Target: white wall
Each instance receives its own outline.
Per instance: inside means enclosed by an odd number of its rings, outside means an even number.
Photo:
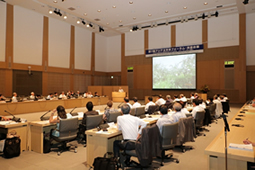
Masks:
[[[137,31],[125,33],[125,56],[137,55],[144,54],[145,50],[144,52],[144,30],[139,30]]]
[[[83,29],[79,27],[75,27],[75,64],[75,69],[90,70],[91,66],[91,48],[92,36],[92,32],[89,31],[85,29]]]
[[[176,46],[182,46],[189,45],[202,44],[202,20],[199,20],[195,21],[190,21],[176,24]]]
[[[106,42],[107,44],[107,39],[106,37],[99,34],[95,34],[95,71],[100,71],[107,72],[107,47]]]
[[[121,70],[121,35],[117,35],[119,36],[115,36],[109,37],[107,39],[107,64],[107,72],[120,72]]]
[[[226,15],[217,17],[213,17],[208,20],[208,48],[222,47],[229,46],[234,46],[239,45],[239,14],[232,14],[230,15]]]
[[[246,14],[246,55],[247,59],[246,61],[246,65],[255,65],[255,46],[254,48],[255,42],[255,13],[249,13],[251,14]]]
[[[160,26],[152,28],[150,28],[148,32],[149,36],[149,49],[162,48],[166,47],[170,47],[171,45],[171,29],[170,25],[166,26]]]
[[[5,41],[6,35],[6,3],[0,2],[0,24],[1,22],[0,27],[0,61],[4,62],[5,60],[5,51],[6,39]]]
[[[43,15],[35,12],[18,6],[14,6],[14,35],[13,62],[16,63],[29,64],[38,65],[42,65],[42,49],[43,27]]]

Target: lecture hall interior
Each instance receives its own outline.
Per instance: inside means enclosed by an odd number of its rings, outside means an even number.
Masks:
[[[20,98],[26,98],[32,91],[45,97],[54,92],[67,92],[71,90],[75,92],[98,92],[101,97],[88,99],[84,98],[50,101],[19,102],[15,103],[8,102],[0,104],[0,116],[12,117],[7,112],[26,120],[20,133],[22,151],[19,157],[7,159],[0,153],[0,167],[6,169],[89,169],[95,156],[87,154],[94,152],[90,147],[78,143],[77,153],[69,152],[63,152],[59,157],[55,151],[43,155],[43,133],[36,134],[34,130],[43,131],[47,129],[41,124],[34,125],[33,121],[39,121],[41,116],[49,110],[55,109],[59,105],[65,106],[67,112],[71,112],[74,107],[77,112],[86,112],[86,102],[91,100],[98,111],[104,112],[107,101],[112,99],[113,92],[117,92],[120,86],[124,89],[125,95],[131,99],[135,96],[143,106],[147,103],[147,96],[165,95],[184,94],[188,99],[193,91],[202,95],[201,87],[207,86],[211,89],[206,93],[206,97],[212,97],[216,94],[226,94],[229,100],[230,110],[227,118],[230,128],[227,139],[238,144],[242,144],[245,138],[255,142],[255,136],[251,133],[254,129],[250,120],[254,119],[255,110],[244,103],[255,98],[255,89],[253,85],[255,81],[255,32],[255,0],[182,0],[176,1],[172,0],[148,1],[144,0],[136,1],[117,0],[99,1],[77,0],[0,0],[0,81],[0,94],[10,99],[15,91]],[[169,158],[165,160],[164,166],[160,166],[160,158],[155,158],[151,166],[161,169],[225,169],[224,142],[224,122],[221,118],[206,126],[205,136],[199,136],[195,138],[195,142],[188,142],[183,145],[192,146],[184,154],[178,147],[168,151],[173,153],[173,158],[179,158],[179,164]],[[177,74],[173,68],[166,68],[172,71],[155,70],[156,58],[175,55],[183,55],[194,54],[193,80],[192,87],[186,84],[182,87],[168,87],[158,86],[156,81],[161,75],[165,80],[173,74]],[[250,169],[255,161],[255,151],[237,150],[227,147],[229,153],[227,161],[230,169]],[[15,125],[8,125],[3,122],[0,126],[0,132],[8,132]],[[117,108],[124,101],[116,101],[112,105]],[[191,72],[189,68],[180,68],[186,72]],[[183,78],[180,73],[174,80]],[[247,112],[241,118],[237,117],[243,112]],[[173,62],[170,57],[169,63],[162,63],[168,65]]]

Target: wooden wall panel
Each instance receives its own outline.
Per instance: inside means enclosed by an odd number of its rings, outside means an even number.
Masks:
[[[0,82],[5,82],[6,81],[5,78],[6,80],[5,74],[6,70],[2,69],[0,69]],[[6,93],[5,95],[5,90],[6,88],[5,83],[0,83],[0,94],[3,94],[5,97]]]
[[[77,91],[84,92],[88,90],[88,86],[92,85],[91,84],[91,76],[89,75],[74,75],[74,89],[72,90]]]
[[[95,92],[98,92],[98,95],[103,95],[103,90],[102,86],[88,86],[88,91],[89,91],[94,95]]]
[[[175,47],[176,45],[176,25],[172,25],[171,28],[171,47]]]
[[[250,100],[254,98],[255,96],[255,90],[254,86],[255,82],[255,77],[254,79],[255,75],[255,66],[252,66],[254,67],[249,69],[254,69],[254,71],[247,71],[247,75],[246,76],[247,80],[247,84],[246,89],[248,93],[247,92],[247,96],[246,100]]]
[[[134,68],[134,88],[137,89],[152,89],[152,66],[150,65],[136,65]]]
[[[10,68],[12,68],[13,58],[13,40],[14,32],[13,34],[14,25],[13,27],[14,23],[13,24],[14,20],[14,17],[13,19],[14,14],[13,10],[13,6],[9,4],[7,4],[7,8],[6,29],[6,47],[5,51],[6,50],[5,54],[6,68],[12,69]],[[9,93],[8,95],[10,95]]]
[[[204,49],[207,49],[208,47],[208,20],[203,20],[202,23],[202,42],[204,46]]]
[[[121,85],[127,85],[127,70],[125,52],[125,34],[121,34]]]
[[[57,92],[59,93],[63,91],[68,92],[66,91],[72,90],[74,89],[70,89],[70,74],[56,73],[48,73],[48,93],[52,93]]]

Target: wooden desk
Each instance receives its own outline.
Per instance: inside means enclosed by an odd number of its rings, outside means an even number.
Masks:
[[[112,101],[115,102],[123,102],[124,101],[124,97],[126,97],[126,92],[112,92]]]
[[[106,133],[96,133],[98,132],[97,129],[91,129],[93,130],[88,130],[85,132],[87,136],[87,166],[88,164],[91,168],[94,160],[94,158],[95,158],[99,156],[102,157],[107,152],[113,152],[113,142],[116,140],[122,140],[122,133],[116,129],[108,129],[110,130]]]
[[[0,125],[0,133],[4,133],[6,134],[12,131],[13,130],[15,130],[20,137],[21,141],[21,146],[20,144],[21,150],[22,151],[26,151],[28,147],[27,142],[28,135],[27,134],[28,130],[27,125],[27,123],[16,123],[14,124]]]
[[[246,107],[242,107],[239,111],[229,123],[230,130],[231,131],[227,133],[227,146],[229,146],[229,142],[230,143],[242,144],[242,141],[248,137],[250,141],[255,141],[255,136],[254,134],[255,128],[254,124],[255,120],[255,110],[250,110],[245,112],[247,113],[245,114],[240,113],[241,110],[245,108]],[[208,157],[208,169],[216,170],[221,169],[225,169],[225,142],[224,131],[222,130],[218,135],[208,146],[205,150],[205,153]],[[255,152],[253,151],[247,151],[234,149],[230,149],[228,148],[228,169],[234,170],[247,169],[247,162],[255,162]],[[245,127],[236,127],[231,125],[233,124],[240,124],[244,126]],[[235,120],[236,117],[244,119],[242,120]],[[236,115],[243,115],[246,117],[240,117]]]

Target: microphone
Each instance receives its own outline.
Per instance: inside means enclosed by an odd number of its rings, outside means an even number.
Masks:
[[[77,112],[71,113],[78,107],[75,107],[71,110],[70,114],[73,116],[78,116],[78,113]]]
[[[4,111],[14,117],[11,119],[16,122],[21,122],[20,118],[16,118],[13,114],[5,110]]]
[[[121,108],[121,106],[123,103],[122,101],[118,106],[118,108]]]
[[[50,110],[48,111],[41,116],[40,119],[41,121],[45,120],[49,120],[50,117],[49,116],[45,117],[44,116],[52,110]]]

